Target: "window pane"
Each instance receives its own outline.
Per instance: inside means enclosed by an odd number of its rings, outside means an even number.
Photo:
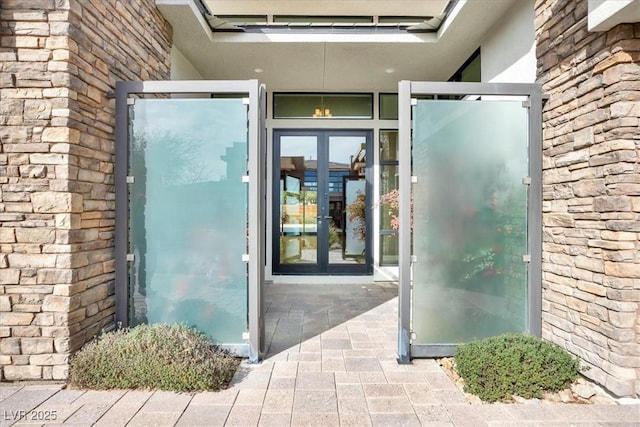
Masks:
[[[322,109],[322,97],[318,94],[274,94],[273,98],[274,108],[274,118],[312,118],[317,110]]]
[[[398,161],[398,130],[380,130],[380,161]]]
[[[317,150],[317,136],[282,136],[280,151],[280,264],[313,264],[317,263]]]
[[[370,94],[337,94],[333,95],[323,95],[323,106],[325,110],[329,109],[333,118],[369,119],[373,119],[373,96]]]
[[[306,15],[308,16],[300,15],[277,15],[273,16],[273,23],[313,23],[322,24],[343,23],[347,24],[352,23],[372,23],[373,21],[372,16],[332,16]]]
[[[380,237],[381,250],[380,265],[383,266],[397,266],[399,257],[399,242],[397,234],[382,234]]]
[[[312,118],[357,119],[373,119],[373,98],[372,94],[328,94],[306,93],[291,94],[287,93],[274,93],[274,118],[278,119],[285,118]]]
[[[380,109],[379,113],[380,119],[389,120],[398,120],[398,94],[379,94],[379,109]]]
[[[478,54],[466,67],[462,69],[461,74],[461,82],[481,82],[481,58]]]
[[[369,203],[366,199],[366,136],[337,136],[331,135],[329,139],[329,171],[330,179],[336,178],[335,187],[329,186],[329,204],[335,206],[334,213],[338,213],[341,209],[345,213],[339,217],[332,217],[329,229],[329,264],[343,264],[364,263],[366,259],[366,229]]]
[[[433,18],[429,16],[379,16],[378,21],[381,24],[387,24],[410,25],[416,25],[421,24]]]
[[[380,165],[381,174],[380,185],[381,191],[380,196],[380,230],[397,230],[398,202],[398,195],[397,191],[398,185],[398,165]]]
[[[141,323],[185,322],[196,327],[221,344],[244,344],[242,335],[247,329],[247,266],[241,257],[247,250],[247,189],[241,178],[246,174],[247,156],[247,108],[240,99],[137,99],[131,108],[130,163],[129,174],[136,179],[130,184],[129,251],[136,257],[130,264],[130,323],[134,326]]]

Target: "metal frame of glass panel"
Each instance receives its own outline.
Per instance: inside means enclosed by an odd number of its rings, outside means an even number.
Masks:
[[[248,120],[248,225],[248,275],[247,279],[248,297],[248,343],[229,346],[233,352],[248,357],[251,362],[255,363],[259,361],[264,350],[262,310],[265,256],[265,204],[264,197],[266,186],[264,177],[266,132],[265,128],[266,90],[256,79],[245,81],[152,81],[116,82],[116,111],[115,148],[116,154],[115,177],[116,217],[115,238],[116,278],[115,294],[116,298],[116,320],[118,327],[126,327],[129,323],[128,261],[127,257],[129,236],[128,235],[129,208],[127,180],[129,157],[128,125],[129,119],[128,101],[132,95],[175,94],[200,96],[218,94],[245,94],[249,101]]]
[[[399,239],[399,312],[398,335],[398,363],[410,363],[411,357],[434,357],[455,354],[455,345],[413,345],[411,339],[412,335],[411,316],[412,276],[411,225],[412,145],[412,98],[431,95],[444,96],[463,96],[468,95],[491,96],[525,96],[529,112],[528,134],[529,176],[531,180],[528,193],[528,218],[527,233],[529,264],[527,282],[527,331],[536,336],[541,336],[541,277],[542,231],[541,225],[542,209],[542,151],[541,147],[542,133],[542,109],[543,97],[540,84],[434,82],[423,82],[401,81],[399,85],[399,169],[400,173],[399,194],[400,203],[399,222],[400,226]]]

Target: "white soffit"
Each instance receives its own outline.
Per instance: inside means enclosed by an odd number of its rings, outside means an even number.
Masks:
[[[440,81],[448,79],[480,44],[483,37],[516,0],[459,0],[451,15],[438,33],[400,34],[395,38],[379,39],[366,33],[359,35],[357,40],[335,35],[330,38],[319,40],[317,34],[306,36],[298,34],[294,41],[275,38],[250,41],[240,33],[212,33],[193,0],[156,0],[158,7],[173,26],[173,43],[206,79],[234,80],[239,79],[257,79],[266,84],[269,90],[303,91],[308,90],[349,91],[396,91],[399,80],[431,80]],[[386,3],[414,3],[398,0],[390,0]],[[443,3],[447,2],[423,0],[419,3]],[[310,0],[300,0],[296,2],[283,2],[309,4]],[[372,0],[365,3],[385,3],[377,0]],[[364,3],[346,0],[345,3]],[[319,3],[337,3],[326,0]],[[254,69],[262,69],[258,75]],[[258,3],[281,3],[258,1]]]
[[[172,25],[174,31],[173,35],[175,44],[176,38],[184,39],[186,35],[185,32],[189,33],[195,41],[202,41],[205,39],[212,40],[213,36],[212,32],[206,20],[198,8],[193,0],[156,0],[156,5],[163,15]]]
[[[633,23],[640,22],[640,0],[588,0],[588,29],[591,31],[607,31],[617,25],[623,23]]]
[[[299,15],[366,16],[437,16],[443,13],[449,1],[445,0],[205,0],[205,2],[214,15]]]

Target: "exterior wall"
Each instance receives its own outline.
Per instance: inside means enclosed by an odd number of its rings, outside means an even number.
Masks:
[[[518,0],[485,36],[481,43],[481,73],[483,82],[534,83],[536,78],[535,33],[534,26],[534,0]]]
[[[538,79],[549,98],[543,113],[543,336],[579,356],[590,369],[583,373],[619,396],[640,396],[640,127],[640,24],[621,24],[604,33],[587,31],[587,0],[536,0],[536,26],[538,66]]]
[[[0,137],[2,141],[0,185],[2,200],[0,207],[0,350],[1,380],[64,379],[68,376],[68,356],[101,330],[114,328],[114,177],[114,101],[107,98],[116,80],[168,79],[170,65],[171,29],[151,1],[1,0],[0,50]]]
[[[202,80],[203,78],[201,74],[176,46],[172,46],[171,51],[171,69],[170,76],[171,80]]]

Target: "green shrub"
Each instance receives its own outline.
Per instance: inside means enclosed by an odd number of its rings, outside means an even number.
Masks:
[[[474,342],[460,346],[455,357],[457,372],[464,380],[465,391],[476,395],[485,401],[511,400],[512,394],[527,398],[541,398],[543,391],[561,391],[579,377],[579,362],[558,346],[554,344],[529,335],[507,334]]]
[[[205,335],[185,325],[177,324],[162,324],[146,325],[106,333],[86,345],[70,360],[70,385],[80,388],[97,389],[156,389],[176,391],[216,390],[227,387],[240,361],[213,345]]]

